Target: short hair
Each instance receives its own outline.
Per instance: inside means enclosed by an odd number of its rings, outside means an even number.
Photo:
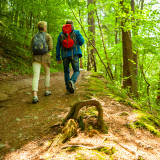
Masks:
[[[47,26],[47,22],[43,21],[39,21],[37,24],[37,27],[38,29],[43,31],[46,26]]]
[[[73,25],[74,24],[72,20],[68,20],[67,19],[66,24],[72,24]]]

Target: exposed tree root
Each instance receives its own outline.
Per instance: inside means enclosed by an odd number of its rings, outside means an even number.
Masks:
[[[122,144],[118,141],[117,140],[113,140],[114,142],[118,144],[127,151],[134,155],[135,155],[135,159],[140,160],[145,160],[142,158],[144,157],[140,155],[139,156],[138,151],[134,151],[130,149],[130,148]]]
[[[64,128],[63,128],[61,133],[59,134],[54,138],[52,143],[50,144],[49,149],[48,151],[50,152],[54,146],[60,145],[60,144],[65,142],[71,138],[72,137],[76,135],[77,135],[78,124],[74,121],[76,120],[70,119],[69,119],[66,124]]]
[[[61,125],[65,125],[61,133],[56,136],[53,140],[51,144],[49,144],[48,149],[49,147],[48,152],[51,152],[54,146],[60,145],[60,144],[65,142],[71,138],[72,137],[76,135],[77,135],[78,124],[77,122],[80,109],[85,106],[95,106],[98,111],[98,118],[97,122],[98,126],[102,132],[107,133],[107,129],[105,124],[103,120],[103,110],[101,105],[99,101],[95,100],[87,100],[89,101],[84,101],[76,103],[72,106],[68,114],[63,121]],[[95,132],[98,133],[98,132],[99,131]],[[56,125],[57,126],[60,124]],[[80,127],[80,124],[79,125]]]
[[[107,128],[107,127],[104,122],[103,119],[103,110],[101,105],[99,101],[95,100],[87,100],[89,101],[84,101],[75,103],[71,108],[70,111],[62,123],[63,126],[67,121],[69,119],[76,119],[77,121],[78,117],[78,116],[80,109],[84,107],[85,106],[95,106],[98,112],[98,126],[102,132],[107,133],[108,133]]]
[[[111,147],[111,148],[104,146],[92,147],[81,145],[68,145],[64,147],[61,149],[65,149],[74,150],[80,148],[78,149],[84,148],[90,150],[96,150],[100,152],[103,152],[109,155],[113,155],[114,154],[116,150],[115,147]]]

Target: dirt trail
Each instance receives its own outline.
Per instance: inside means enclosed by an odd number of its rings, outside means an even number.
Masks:
[[[44,81],[44,76],[41,76],[39,86],[39,98],[40,102],[36,104],[32,105],[32,98],[31,87],[32,77],[23,78],[18,80],[8,81],[1,81],[0,84],[0,159],[9,160],[27,160],[40,159],[41,143],[53,136],[49,132],[49,128],[55,124],[60,122],[66,115],[69,110],[71,105],[78,101],[85,100],[86,98],[85,83],[88,83],[89,72],[82,71],[76,85],[76,94],[67,95],[65,89],[63,73],[62,72],[51,75],[51,85],[52,95],[47,97],[44,96],[44,89],[43,85]],[[87,137],[83,132],[79,133],[78,137],[73,138],[65,144],[60,147],[70,144],[77,144],[93,146],[97,146],[104,145],[110,147],[114,146],[116,148],[116,152],[114,155],[115,159],[119,160],[126,159],[138,159],[139,155],[148,160],[160,160],[160,139],[152,135],[147,131],[138,129],[134,131],[128,128],[127,125],[134,117],[131,107],[124,105],[113,100],[106,96],[97,97],[102,104],[104,112],[104,119],[108,125],[109,129],[109,134],[104,134],[96,135],[92,138]],[[75,159],[76,153],[70,153],[62,152],[58,146],[55,153],[51,159],[57,160],[64,159],[70,160]]]

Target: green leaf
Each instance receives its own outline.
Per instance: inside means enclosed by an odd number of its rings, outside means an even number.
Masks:
[[[0,148],[5,147],[5,144],[0,144]]]
[[[17,120],[18,122],[22,120],[20,118],[16,118],[16,122]]]
[[[36,116],[34,116],[35,121],[37,119],[39,118]]]

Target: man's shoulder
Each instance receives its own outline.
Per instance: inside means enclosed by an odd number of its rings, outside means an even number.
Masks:
[[[75,33],[78,34],[81,32],[78,30],[74,30]]]

